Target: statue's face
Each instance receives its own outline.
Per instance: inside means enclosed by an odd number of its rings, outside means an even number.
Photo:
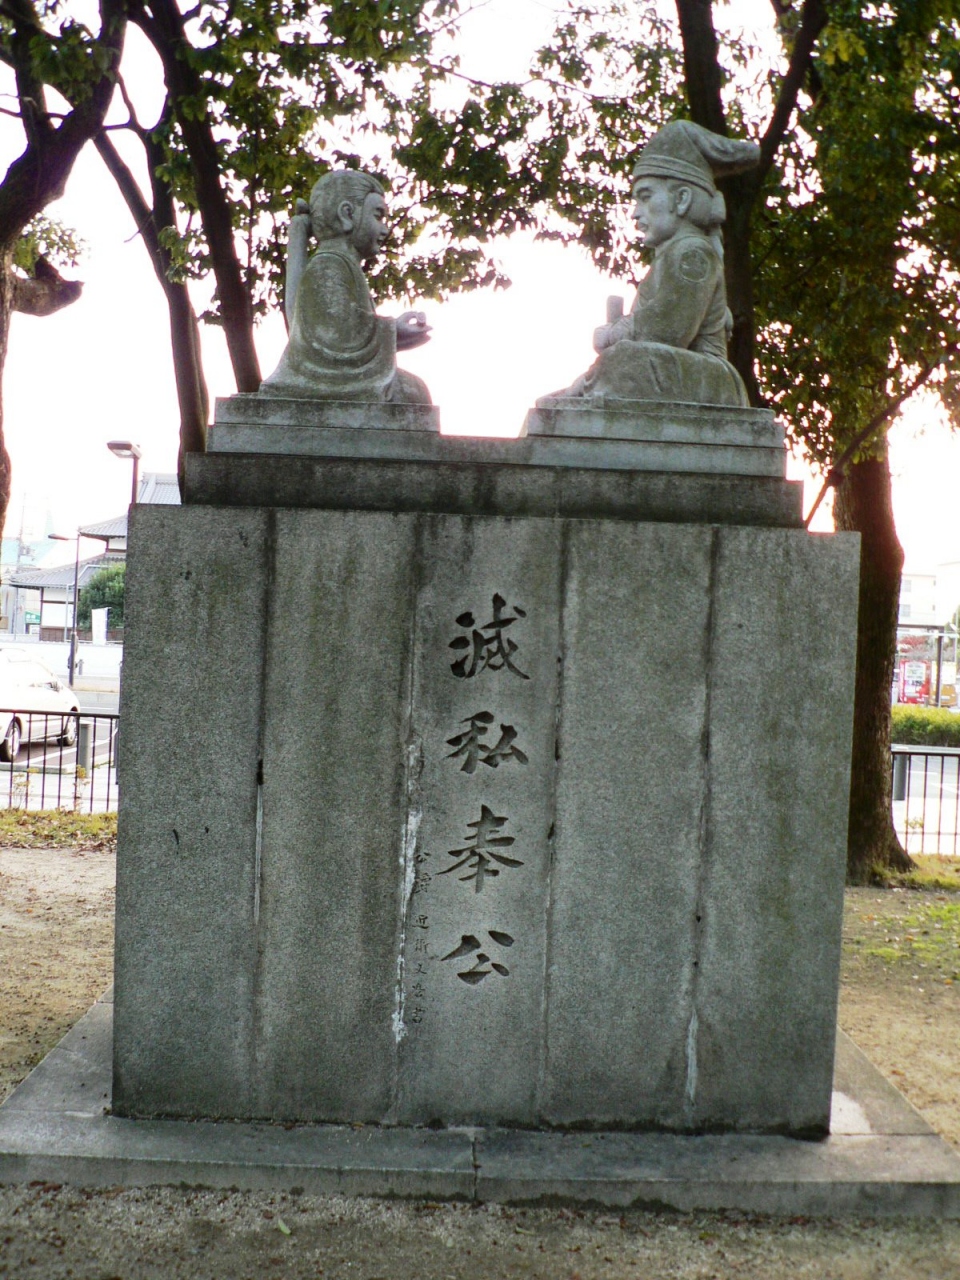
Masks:
[[[377,255],[382,244],[389,234],[389,228],[386,221],[388,212],[386,203],[382,194],[373,192],[366,196],[362,205],[359,209],[354,208],[353,226],[350,232],[350,240],[363,262],[372,259]]]
[[[636,202],[633,215],[635,222],[647,245],[655,247],[666,242],[674,235],[681,223],[682,217],[678,195],[666,179],[651,177],[640,177],[633,186],[633,195]]]

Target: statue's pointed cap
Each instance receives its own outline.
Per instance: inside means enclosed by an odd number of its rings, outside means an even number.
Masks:
[[[714,177],[742,172],[756,166],[760,157],[760,149],[752,143],[722,136],[686,120],[675,120],[662,127],[644,147],[633,170],[633,177],[659,177],[688,182],[712,195],[716,190]]]

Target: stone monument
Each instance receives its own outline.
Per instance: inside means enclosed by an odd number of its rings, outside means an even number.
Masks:
[[[688,121],[674,121],[660,130],[644,148],[634,168],[635,220],[653,254],[653,266],[641,282],[630,314],[623,316],[621,297],[608,301],[608,323],[596,330],[593,341],[599,359],[566,391],[548,399],[644,401],[747,407],[748,400],[740,375],[727,360],[727,336],[733,322],[726,304],[721,230],[725,217],[724,201],[714,182],[714,174],[733,174],[757,166],[760,148],[749,143],[721,137]]]
[[[396,320],[376,315],[361,264],[375,258],[388,234],[387,207],[381,185],[370,175],[359,171],[343,170],[326,173],[314,186],[308,206],[301,200],[291,224],[287,269],[285,309],[289,327],[289,342],[278,367],[262,385],[261,394],[332,401],[349,400],[425,405],[432,403],[424,382],[396,367],[396,350],[420,346],[430,334],[422,312],[407,312]],[[319,246],[315,255],[307,262],[307,240],[311,228]]]
[[[858,566],[855,536],[811,536],[802,526],[799,485],[785,481],[782,432],[768,412],[747,409],[719,344],[722,304],[715,222],[698,224],[691,188],[708,195],[702,161],[679,155],[691,137],[671,125],[641,158],[636,191],[649,236],[674,223],[633,314],[601,331],[599,362],[562,397],[540,401],[521,440],[451,440],[397,413],[430,409],[389,398],[414,394],[378,350],[340,380],[308,376],[362,314],[362,336],[381,332],[353,265],[321,262],[345,281],[339,295],[295,285],[290,350],[262,394],[220,401],[205,455],[188,457],[184,506],[132,512],[120,764],[114,1102],[118,1115],[245,1118],[388,1125],[487,1125],[824,1135],[829,1123],[845,848]],[[701,302],[674,346],[642,319],[667,288],[704,267],[689,285]]]

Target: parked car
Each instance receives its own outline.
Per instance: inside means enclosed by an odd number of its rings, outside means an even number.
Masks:
[[[0,649],[0,726],[5,726],[0,741],[0,760],[9,762],[15,760],[22,743],[54,739],[66,746],[72,746],[78,737],[79,705],[75,692],[37,659],[23,649]]]

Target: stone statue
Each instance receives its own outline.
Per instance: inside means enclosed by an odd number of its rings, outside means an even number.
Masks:
[[[300,398],[430,405],[430,394],[423,380],[396,367],[396,351],[422,345],[430,335],[423,312],[406,312],[397,319],[376,315],[361,264],[374,258],[388,234],[387,208],[382,187],[372,176],[358,171],[344,170],[326,173],[313,187],[309,205],[299,200],[290,228],[286,281],[285,308],[289,331],[288,345],[275,372],[261,384],[261,393]],[[317,253],[307,261],[307,243],[311,228],[318,243]]]
[[[742,379],[727,359],[727,335],[733,323],[726,305],[721,228],[726,215],[723,198],[715,186],[714,175],[740,172],[757,164],[760,150],[751,143],[724,138],[688,121],[673,121],[658,131],[642,151],[633,172],[634,219],[647,244],[654,250],[653,264],[640,283],[632,311],[624,316],[622,298],[608,300],[608,323],[595,330],[594,347],[600,358],[568,389],[546,400],[571,397],[682,402],[705,405],[746,406],[748,402]]]

